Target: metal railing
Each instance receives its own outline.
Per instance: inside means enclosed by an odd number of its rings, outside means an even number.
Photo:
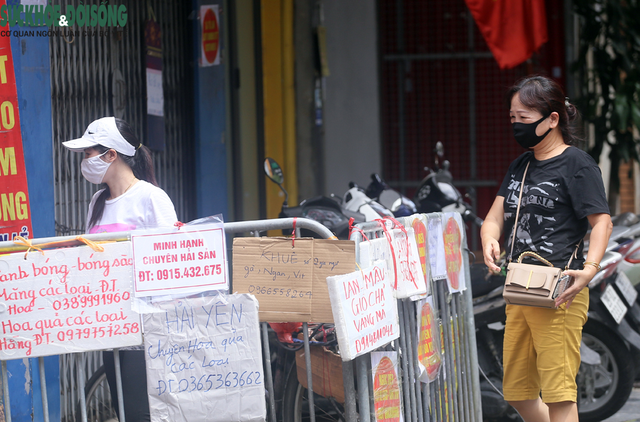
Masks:
[[[431,281],[435,307],[443,323],[444,368],[436,380],[429,384],[424,384],[417,379],[417,348],[413,335],[416,331],[416,308],[409,299],[398,300],[400,339],[388,345],[384,349],[399,351],[403,387],[405,420],[415,422],[450,420],[455,421],[482,421],[474,322],[470,288],[460,293],[448,294],[444,280]],[[86,352],[67,355],[61,361],[61,380],[64,402],[61,407],[63,420],[73,421],[77,420],[88,421],[84,392],[87,379],[102,363],[98,352]],[[376,420],[373,402],[370,354],[355,358],[355,372],[352,362],[342,362],[345,400],[344,419],[349,422]],[[298,229],[309,229],[324,238],[330,238],[334,235],[326,228],[315,221],[302,218],[294,219],[280,219],[224,223],[225,232],[230,235],[250,233],[257,237],[267,230]],[[262,322],[261,328],[267,398],[267,417],[270,422],[276,422],[276,407],[267,322]],[[310,421],[315,421],[312,368],[309,337],[305,335],[303,339],[304,344]],[[362,232],[370,239],[384,236],[380,223],[367,223],[357,226],[363,231],[354,233],[352,238],[356,243],[356,260],[359,259],[357,246],[362,240]],[[128,232],[87,235],[83,237],[95,241],[122,241],[131,240]],[[11,422],[7,376],[6,361],[2,361],[2,370],[6,421]],[[43,358],[39,358],[44,420],[49,421]],[[114,353],[121,422],[125,420],[124,415],[118,353]],[[0,253],[24,251],[25,247],[9,242],[0,242]],[[33,245],[62,240],[74,240],[75,236],[34,239]],[[465,275],[469,281],[468,256],[465,248],[462,252]],[[307,323],[303,323],[303,332],[308,333]]]

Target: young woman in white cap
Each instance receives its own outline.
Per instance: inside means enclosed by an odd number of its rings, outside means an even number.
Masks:
[[[167,194],[157,186],[150,149],[140,143],[127,122],[113,117],[106,117],[94,121],[90,124],[81,138],[63,142],[63,145],[73,151],[85,153],[80,167],[83,175],[89,182],[96,184],[107,184],[105,188],[98,191],[93,197],[89,206],[86,229],[87,233],[111,232],[172,226],[178,221],[174,206]],[[144,356],[144,351],[141,347],[130,349],[121,349],[120,356],[125,414],[127,422],[150,421],[150,416],[146,385],[146,374]],[[115,381],[115,372],[113,352],[103,352],[103,358],[115,409],[118,409]]]

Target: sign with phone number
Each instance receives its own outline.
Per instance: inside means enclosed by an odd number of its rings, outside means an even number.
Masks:
[[[134,263],[134,295],[138,297],[172,294],[195,293],[210,290],[228,290],[228,281],[226,261],[226,250],[223,224],[215,223],[192,226],[183,226],[179,228],[170,228],[141,231],[137,231],[132,234],[132,243]]]

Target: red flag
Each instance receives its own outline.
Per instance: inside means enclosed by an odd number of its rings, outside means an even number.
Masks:
[[[548,40],[544,0],[465,0],[481,32],[500,68],[504,69],[513,68],[526,60]]]

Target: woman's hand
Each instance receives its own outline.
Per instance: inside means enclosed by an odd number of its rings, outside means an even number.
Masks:
[[[503,228],[504,212],[503,207],[504,197],[497,196],[481,227],[481,234],[483,254],[484,261],[491,272],[500,272],[500,268],[495,264],[500,256],[500,248],[499,239]]]
[[[582,270],[567,270],[563,272],[563,275],[568,275],[574,278],[572,285],[565,290],[561,295],[556,298],[555,305],[557,307],[566,302],[567,303],[566,308],[568,309],[574,299],[580,291],[588,285],[597,272],[597,270],[594,266],[588,265]]]
[[[487,266],[489,270],[495,273],[500,272],[501,268],[496,265],[496,263],[500,256],[500,246],[497,240],[490,238],[483,239],[483,253],[484,261]]]

